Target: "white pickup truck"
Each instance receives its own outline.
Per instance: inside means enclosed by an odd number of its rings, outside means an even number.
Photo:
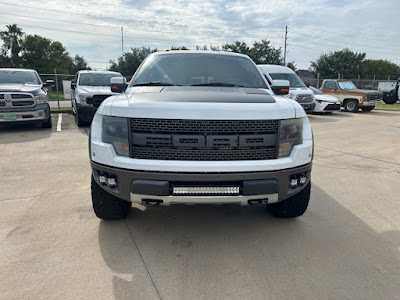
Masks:
[[[280,96],[289,92],[289,81],[276,79],[270,87],[252,60],[248,56],[227,52],[187,51],[156,52],[147,57],[128,85],[125,78],[111,78],[111,89],[122,94],[105,99],[97,111],[90,128],[89,149],[92,172],[92,201],[95,214],[102,219],[117,219],[126,217],[130,212],[132,202],[147,205],[194,204],[215,204],[234,203],[242,205],[267,205],[275,216],[287,218],[298,217],[306,211],[310,197],[313,150],[313,137],[310,123],[302,107],[296,102]]]
[[[111,90],[109,84],[112,77],[122,77],[121,73],[108,71],[93,71],[81,70],[83,71],[78,71],[71,83],[71,104],[73,113],[75,116],[75,121],[79,127],[90,124],[97,109],[100,105],[102,101],[110,96],[115,95]]]

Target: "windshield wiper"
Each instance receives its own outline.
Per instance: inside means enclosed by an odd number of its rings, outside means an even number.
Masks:
[[[229,87],[243,87],[245,86],[228,83],[218,82],[212,82],[210,83],[193,84],[190,86],[212,86]]]
[[[144,82],[131,85],[134,86],[181,86],[178,84],[170,83],[166,82],[156,81],[152,81],[150,82]]]

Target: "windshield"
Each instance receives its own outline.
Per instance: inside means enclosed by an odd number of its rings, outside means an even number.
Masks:
[[[296,74],[290,73],[270,73],[271,78],[274,80],[288,80],[290,83],[290,88],[305,87],[304,83],[302,81]]]
[[[40,79],[38,77],[34,71],[26,71],[4,70],[0,70],[0,84],[8,83],[15,84],[27,84],[40,85],[41,83]]]
[[[79,85],[84,86],[109,86],[110,84],[110,79],[114,77],[122,77],[122,75],[113,73],[112,74],[108,73],[81,73],[79,79]]]
[[[357,89],[357,88],[352,81],[347,81],[343,82],[338,82],[339,86],[342,90],[348,90]]]
[[[309,87],[309,88],[313,93],[317,95],[320,95],[325,94],[323,92],[314,87],[310,86]]]
[[[145,85],[171,85],[194,86],[234,86],[258,88],[267,88],[267,86],[257,69],[250,59],[243,57],[229,55],[194,53],[179,53],[173,54],[168,54],[151,56],[146,60],[136,74],[130,86]]]

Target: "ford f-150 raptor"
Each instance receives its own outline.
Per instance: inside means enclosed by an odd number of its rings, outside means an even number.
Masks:
[[[95,214],[102,219],[116,219],[126,217],[130,212],[132,202],[150,205],[193,204],[213,204],[236,203],[242,205],[267,205],[275,216],[288,218],[300,216],[306,211],[310,198],[313,137],[309,121],[301,105],[280,95],[289,93],[289,81],[275,79],[271,88],[250,58],[244,55],[226,52],[188,51],[155,52],[148,56],[136,72],[128,85],[123,77],[111,79],[111,89],[122,94],[107,99],[101,104],[94,117],[89,134],[89,150],[92,169],[92,202]]]

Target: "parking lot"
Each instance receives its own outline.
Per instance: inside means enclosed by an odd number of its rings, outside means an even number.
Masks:
[[[354,299],[400,299],[400,112],[373,111],[369,113],[352,114],[340,112],[329,115],[309,115],[313,127],[315,139],[315,153],[312,177],[312,194],[309,209],[302,217],[294,220],[276,219],[261,207],[217,206],[177,206],[133,209],[132,214],[124,221],[101,221],[95,217],[91,207],[87,128],[77,128],[70,114],[53,115],[53,129],[41,129],[32,125],[0,126],[0,232],[1,236],[0,259],[0,299]]]

